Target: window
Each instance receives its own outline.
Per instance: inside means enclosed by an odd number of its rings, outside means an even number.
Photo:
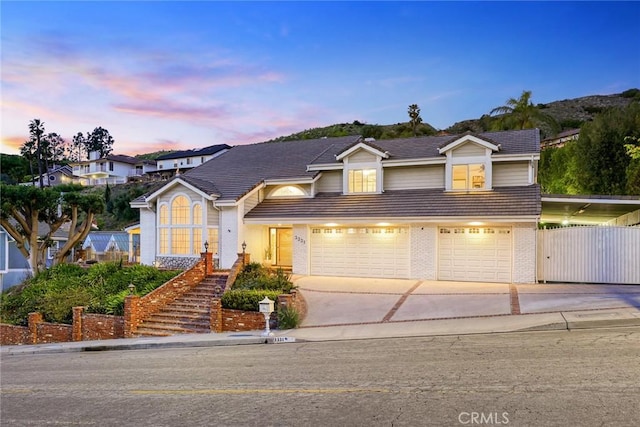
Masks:
[[[169,203],[160,204],[158,212],[158,223],[159,231],[158,240],[159,244],[158,249],[161,255],[176,255],[180,256],[197,255],[204,251],[204,244],[205,238],[209,245],[209,251],[216,253],[218,249],[218,228],[204,228],[204,210],[201,202],[192,203],[190,199],[183,195],[178,195]]]
[[[375,193],[377,190],[377,169],[355,169],[348,171],[348,193]]]
[[[109,162],[109,171],[114,171],[114,162]]]
[[[175,225],[180,224],[188,224],[189,222],[190,207],[189,200],[184,196],[177,196],[173,201],[171,207],[171,224]]]
[[[271,193],[269,197],[298,197],[306,195],[304,191],[300,188],[296,186],[291,185],[285,186],[278,188]]]
[[[485,169],[484,164],[464,164],[460,165],[452,165],[452,190],[458,190],[483,189],[485,188]]]

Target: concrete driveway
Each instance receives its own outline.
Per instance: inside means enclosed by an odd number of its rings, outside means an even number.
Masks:
[[[293,281],[307,301],[308,311],[302,327],[418,321],[423,320],[448,319],[575,311],[627,308],[640,308],[640,286],[632,285],[535,284],[522,285],[468,282],[449,282],[417,280],[331,277],[319,276],[296,276]]]

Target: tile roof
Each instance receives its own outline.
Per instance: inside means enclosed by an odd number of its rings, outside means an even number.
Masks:
[[[297,179],[315,177],[318,171],[307,171],[307,165],[335,164],[337,155],[363,139],[359,136],[294,141],[272,142],[236,146],[222,155],[184,173],[180,176],[207,194],[218,194],[221,200],[238,200],[266,179]],[[389,160],[406,160],[418,158],[435,158],[442,157],[437,148],[457,137],[448,135],[388,140],[379,140],[369,144],[389,153]],[[489,132],[476,135],[501,145],[501,151],[495,155],[523,154],[538,153],[540,145],[539,131],[534,129],[515,131]]]
[[[214,154],[222,150],[229,149],[232,147],[226,144],[219,144],[206,147],[200,149],[184,150],[162,155],[156,158],[156,160],[165,160],[181,158],[210,155]]]
[[[236,146],[222,155],[214,158],[207,162],[182,174],[183,179],[196,179],[200,182],[210,182],[218,191],[221,200],[235,200],[241,197],[266,179],[297,179],[314,176],[319,172],[306,172],[306,166],[328,149],[334,147],[343,147],[359,140],[360,136],[294,141],[273,142]]]
[[[315,198],[287,199],[266,199],[245,215],[246,219],[256,219],[337,218],[388,219],[449,216],[460,217],[513,216],[541,214],[540,190],[538,185],[517,187],[497,187],[492,191],[457,193],[459,192],[446,192],[441,189],[425,189],[388,191],[382,194],[343,195],[339,193],[318,193]]]

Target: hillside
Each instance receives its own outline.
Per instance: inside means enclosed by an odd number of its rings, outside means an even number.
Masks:
[[[605,95],[591,95],[578,98],[561,100],[537,105],[543,112],[554,118],[559,125],[557,131],[541,125],[543,136],[552,136],[559,131],[581,127],[582,123],[593,120],[594,115],[612,107],[625,107],[634,100],[640,101],[640,89],[630,89],[619,94]],[[324,127],[309,129],[268,141],[284,141],[355,135],[380,139],[389,139],[407,137],[412,137],[413,133],[408,122],[388,125],[366,124],[357,121],[351,123],[336,124]],[[492,119],[488,114],[479,118],[460,121],[455,123],[446,129],[438,130],[427,123],[422,123],[418,129],[417,136],[432,135],[442,132],[453,134],[463,133],[467,131],[480,132],[489,130]]]

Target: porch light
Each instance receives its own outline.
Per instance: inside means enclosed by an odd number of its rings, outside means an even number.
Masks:
[[[265,322],[265,330],[261,335],[267,337],[274,334],[270,332],[269,319],[274,310],[274,301],[270,300],[266,295],[265,298],[259,302],[259,312],[264,314]]]

